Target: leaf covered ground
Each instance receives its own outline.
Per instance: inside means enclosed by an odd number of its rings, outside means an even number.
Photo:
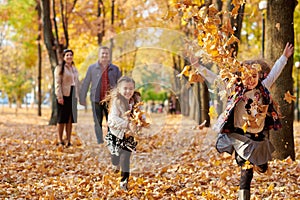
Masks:
[[[239,169],[230,155],[226,154],[220,154],[215,150],[214,145],[216,135],[211,129],[195,130],[195,123],[187,118],[177,115],[156,114],[152,115],[152,125],[139,136],[137,152],[133,153],[131,160],[131,176],[129,180],[129,192],[119,190],[119,180],[120,174],[113,173],[107,148],[103,145],[97,145],[93,129],[93,122],[90,111],[80,111],[78,122],[75,126],[72,135],[72,146],[68,148],[56,147],[56,126],[47,126],[50,114],[50,110],[43,110],[43,116],[38,118],[36,109],[19,109],[16,115],[14,109],[0,107],[0,153],[0,199],[113,199],[237,199],[237,195],[239,180]],[[289,158],[282,161],[276,160],[269,163],[272,170],[272,175],[262,175],[255,173],[251,188],[252,199],[299,199],[300,189],[300,155],[300,124],[295,121],[295,131],[296,161],[294,162]]]

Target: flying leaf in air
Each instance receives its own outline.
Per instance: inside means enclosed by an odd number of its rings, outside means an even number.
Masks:
[[[192,83],[197,83],[198,82],[203,83],[204,81],[203,77],[197,72],[191,72],[189,76],[189,82]]]
[[[209,111],[208,115],[209,113],[209,115],[212,119],[216,119],[218,115],[218,114],[214,106],[210,106]]]
[[[247,160],[242,167],[242,169],[249,169],[253,168],[253,165]]]
[[[292,103],[293,100],[295,102],[296,101],[296,97],[290,94],[290,91],[287,91],[285,94],[284,100],[290,104]]]
[[[187,65],[186,65],[180,74],[179,74],[176,76],[182,78],[183,75],[187,77],[189,77],[190,72],[189,71],[191,70],[191,66]]]

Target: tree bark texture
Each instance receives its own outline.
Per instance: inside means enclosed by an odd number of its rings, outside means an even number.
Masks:
[[[55,39],[53,35],[52,29],[52,25],[50,17],[51,16],[50,11],[50,0],[41,0],[42,16],[43,25],[44,41],[46,48],[47,49],[50,61],[52,74],[53,79],[52,86],[52,110],[51,117],[49,123],[49,125],[55,125],[57,122],[57,105],[55,96],[54,85],[54,70],[55,68],[58,64],[58,60],[56,52]]]
[[[275,148],[275,151],[273,155],[274,158],[283,159],[287,158],[289,156],[295,161],[294,139],[293,134],[293,125],[294,115],[293,113],[294,107],[293,103],[289,103],[284,100],[284,94],[288,91],[293,92],[293,81],[292,76],[293,60],[293,56],[291,56],[281,74],[271,89],[271,93],[273,96],[273,100],[279,103],[280,111],[282,115],[282,122],[283,128],[278,131],[270,131],[270,139]],[[268,5],[266,19],[266,58],[274,63],[281,55],[287,42],[294,44],[294,36],[293,17],[296,4],[296,0],[269,0]]]
[[[245,9],[245,4],[242,4],[238,11],[238,15],[236,17],[232,17],[231,20],[231,26],[234,27],[235,27],[234,34],[240,41],[241,37],[241,34],[243,18]],[[231,45],[230,49],[231,48],[235,49],[234,50],[232,53],[233,58],[234,57],[237,57],[238,49],[238,44],[239,43],[235,42]],[[232,3],[232,0],[230,0],[227,2],[228,6],[228,10],[232,11],[234,7]]]
[[[202,115],[201,113],[199,124],[206,120],[205,126],[208,127],[210,126],[210,122],[209,109],[209,93],[208,88],[205,82],[204,81],[201,85],[201,105],[202,103],[201,108],[202,108],[201,111]]]
[[[105,33],[105,9],[104,4],[102,0],[98,0],[98,4],[97,17],[101,19],[98,25],[97,24],[98,28],[98,31],[97,35],[98,39],[98,45],[101,46],[102,44]]]
[[[36,2],[37,4],[36,9],[38,13],[38,34],[37,38],[38,58],[38,116],[42,116],[41,106],[42,102],[41,84],[42,74],[42,55],[41,38],[41,33],[42,29],[41,18],[42,18],[41,13],[41,8],[40,1],[37,0]]]

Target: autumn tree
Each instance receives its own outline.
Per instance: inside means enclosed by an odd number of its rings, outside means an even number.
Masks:
[[[266,21],[266,58],[270,60],[274,61],[279,58],[287,42],[294,44],[294,11],[298,1],[292,0],[288,1],[282,0],[278,0],[276,1],[272,0],[268,2]],[[284,100],[284,94],[288,91],[293,92],[293,81],[292,77],[293,61],[293,56],[288,61],[288,62],[277,81],[272,88],[273,99],[277,101],[281,110],[283,127],[280,131],[272,131],[270,135],[271,142],[274,144],[276,150],[274,154],[275,157],[281,159],[287,158],[289,156],[295,161],[294,139],[293,132],[294,110],[294,106]]]
[[[70,3],[60,0],[58,8],[56,6],[56,1],[54,0],[50,3],[50,0],[42,0],[41,3],[42,12],[43,30],[44,42],[49,56],[51,67],[51,71],[53,79],[52,84],[52,110],[51,117],[49,122],[50,126],[56,124],[57,120],[57,106],[54,87],[54,73],[55,67],[59,64],[62,59],[61,55],[64,49],[68,48],[69,44],[69,28],[68,30],[69,22],[69,16],[72,12],[76,5],[77,1]],[[57,9],[59,10],[59,14],[57,16]],[[61,19],[58,23],[57,18]]]
[[[36,66],[36,51],[35,38],[31,36],[36,32],[37,28],[36,26],[32,26],[32,22],[36,22],[36,19],[33,19],[35,15],[35,10],[31,8],[35,5],[33,0],[27,1],[21,0],[23,1],[11,1],[3,2],[0,8],[1,36],[0,49],[1,53],[0,64],[1,90],[8,95],[10,104],[16,101],[17,107],[21,107],[24,96],[33,89],[35,80],[33,68]]]
[[[55,68],[58,64],[58,59],[56,51],[55,39],[53,33],[51,18],[51,10],[50,0],[42,0],[41,2],[42,16],[43,26],[43,30],[44,42],[47,49],[50,61],[52,76],[52,77],[54,77],[54,71]],[[57,105],[55,100],[54,87],[54,78],[53,79],[52,86],[52,112],[49,124],[52,125],[56,124],[57,112],[57,108],[56,110]]]

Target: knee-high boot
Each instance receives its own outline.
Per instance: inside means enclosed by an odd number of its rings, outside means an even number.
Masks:
[[[245,189],[241,189],[240,191],[239,189],[238,196],[238,200],[250,200],[250,190]]]
[[[249,168],[251,169],[241,169],[241,176],[240,185],[240,189],[238,193],[238,200],[250,200],[250,191],[251,181],[253,177],[253,168]]]

